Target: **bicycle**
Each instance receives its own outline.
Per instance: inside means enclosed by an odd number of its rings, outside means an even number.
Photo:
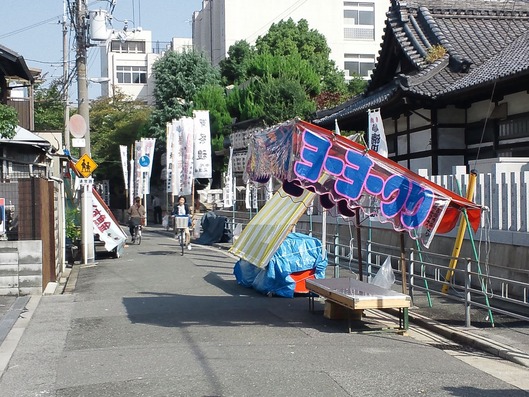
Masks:
[[[179,240],[179,242],[181,249],[181,254],[183,257],[185,251],[186,243],[186,235],[185,231],[188,226],[189,219],[187,215],[179,215],[174,217],[174,224],[175,238]]]
[[[134,234],[132,242],[134,243],[135,242],[139,245],[141,244],[142,234],[142,226],[140,225],[136,225],[134,230]]]
[[[132,217],[131,222],[134,222],[134,228],[132,236],[132,244],[136,243],[139,245],[141,244],[142,234],[142,227],[141,222],[142,221],[138,220],[139,223],[137,223],[136,219]]]

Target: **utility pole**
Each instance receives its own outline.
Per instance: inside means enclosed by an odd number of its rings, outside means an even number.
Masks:
[[[89,157],[91,152],[90,147],[90,135],[89,112],[89,104],[87,80],[87,52],[88,42],[87,38],[86,7],[86,0],[76,0],[76,31],[77,53],[76,61],[77,75],[78,99],[78,113],[84,118],[86,123],[85,146],[81,148],[81,155],[87,154]]]
[[[87,21],[86,0],[76,0],[75,28],[76,32],[77,53],[76,60],[77,75],[78,97],[78,114],[84,118],[86,124],[85,141],[85,146],[80,148],[81,156],[86,155],[91,156],[90,143],[89,104],[87,81],[87,48],[89,44],[87,34]],[[81,228],[83,251],[83,264],[95,263],[95,250],[93,230],[93,217],[92,200],[93,178],[81,178],[81,187],[82,191],[81,202],[81,209],[82,223]]]
[[[63,0],[63,19],[62,23],[63,31],[63,90],[64,112],[64,143],[65,147],[70,154],[70,143],[69,120],[69,88],[68,75],[69,71],[68,64],[69,59],[68,52],[69,52],[68,45],[68,35],[67,12],[67,0]]]

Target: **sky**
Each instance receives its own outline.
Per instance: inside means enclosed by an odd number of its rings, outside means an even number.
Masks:
[[[1,9],[0,16],[0,44],[16,52],[23,57],[29,67],[41,69],[47,83],[63,75],[63,41],[62,36],[63,0],[0,0]],[[153,41],[170,42],[172,37],[192,37],[192,12],[201,10],[202,0],[113,0],[115,4],[112,24],[115,30],[122,30],[126,19],[130,28],[141,26],[145,30],[151,30]],[[100,77],[100,63],[99,48],[93,47],[88,50],[87,75],[90,79]],[[86,0],[88,10],[109,9],[110,0]],[[89,84],[89,97],[94,98],[100,95],[100,86],[94,82]],[[74,65],[75,53],[72,35],[70,39],[70,69]],[[73,4],[76,0],[70,0]]]

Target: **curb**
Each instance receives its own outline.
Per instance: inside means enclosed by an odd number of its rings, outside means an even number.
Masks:
[[[409,320],[419,326],[429,330],[455,342],[466,345],[520,365],[529,368],[529,354],[514,348],[489,339],[465,330],[459,330],[433,320],[416,313],[409,313]]]

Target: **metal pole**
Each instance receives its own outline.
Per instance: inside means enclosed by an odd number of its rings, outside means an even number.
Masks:
[[[68,39],[67,35],[68,31],[67,22],[66,11],[67,9],[66,0],[63,0],[63,23],[62,21],[63,28],[63,89],[64,111],[64,144],[66,149],[70,152],[70,143],[69,120],[69,101],[68,64]]]

